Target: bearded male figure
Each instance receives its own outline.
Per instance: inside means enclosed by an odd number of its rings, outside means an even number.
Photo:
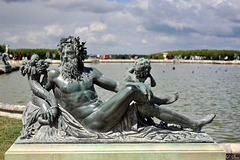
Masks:
[[[71,37],[66,38],[62,38],[59,47],[59,51],[62,61],[61,66],[57,69],[50,70],[48,74],[48,82],[46,86],[47,91],[52,89],[59,105],[69,112],[78,121],[83,125],[83,127],[90,131],[99,132],[106,132],[110,130],[120,119],[125,113],[129,105],[133,100],[137,102],[142,103],[149,100],[151,95],[151,91],[146,85],[138,84],[129,84],[119,90],[120,85],[116,82],[104,76],[101,72],[94,68],[84,67],[83,60],[86,53],[84,43],[80,43],[79,38]],[[96,92],[94,88],[94,84],[95,84],[105,89],[118,93],[105,103],[99,99]]]
[[[84,46],[85,43],[80,43],[80,39],[70,36],[69,37],[61,39],[58,50],[61,57],[61,66],[57,69],[53,69],[48,72],[48,82],[46,85],[46,90],[53,90],[57,103],[67,111],[86,129],[93,132],[108,132],[117,124],[126,113],[130,103],[133,101],[142,106],[150,102],[158,104],[161,100],[154,97],[151,91],[147,85],[143,83],[125,82],[120,83],[112,80],[104,76],[101,72],[94,68],[85,67],[83,63],[84,57],[86,54],[86,49]],[[199,132],[204,125],[210,123],[214,119],[215,115],[210,115],[200,120],[193,120],[169,110],[167,111],[154,107],[143,107],[140,112],[147,112],[147,114],[153,114],[153,116],[160,117],[165,121],[166,120],[191,128],[196,131]],[[98,96],[94,88],[94,84],[106,89],[117,93],[112,98],[104,103]]]

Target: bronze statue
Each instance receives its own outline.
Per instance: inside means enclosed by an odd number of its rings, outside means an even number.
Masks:
[[[103,75],[100,71],[95,68],[85,67],[83,62],[86,51],[85,42],[81,42],[79,37],[70,36],[62,39],[58,45],[58,49],[61,59],[61,65],[56,69],[52,69],[46,72],[46,67],[43,72],[37,72],[37,76],[34,76],[35,71],[34,67],[26,67],[26,63],[21,69],[23,75],[27,72],[30,84],[33,94],[32,99],[23,115],[23,125],[28,120],[27,115],[32,115],[29,117],[34,117],[31,122],[24,126],[22,133],[22,138],[34,136],[36,132],[41,130],[41,134],[45,134],[45,132],[51,130],[51,134],[57,132],[56,137],[63,131],[66,136],[71,136],[79,138],[108,139],[115,139],[119,138],[118,131],[122,135],[124,134],[130,137],[143,139],[142,134],[150,136],[152,140],[159,141],[163,141],[165,136],[159,136],[161,131],[150,124],[146,123],[140,124],[142,119],[147,118],[156,117],[166,122],[169,122],[192,128],[196,132],[200,132],[202,127],[212,121],[216,115],[211,114],[200,120],[194,120],[170,110],[159,106],[159,105],[172,103],[178,99],[178,94],[168,97],[158,97],[153,94],[149,86],[145,82],[149,82],[150,86],[155,86],[156,83],[150,73],[151,68],[145,66],[145,72],[140,72],[134,80],[135,75],[138,71],[133,69],[128,72],[133,75],[127,78],[131,82],[121,81],[115,81]],[[97,85],[105,89],[115,92],[115,95],[109,100],[105,102],[99,98],[93,85]],[[38,64],[40,60],[34,57],[29,63]],[[39,114],[33,114],[30,112],[33,108],[37,108]],[[28,134],[33,127],[34,133]],[[43,75],[42,82],[40,80],[40,75]],[[36,123],[41,123],[37,129]],[[53,91],[53,95],[51,95],[50,91]]]
[[[111,130],[118,122],[126,112],[129,105],[133,100],[139,103],[144,103],[150,100],[152,93],[148,87],[142,83],[130,83],[121,88],[121,85],[117,82],[110,79],[106,77],[99,71],[95,68],[84,67],[83,60],[86,53],[84,43],[80,43],[78,38],[70,37],[61,39],[61,43],[59,45],[59,49],[62,62],[60,68],[48,71],[48,82],[46,86],[46,90],[53,90],[55,96],[59,104],[71,114],[88,130],[96,132],[106,132]],[[104,103],[98,96],[94,88],[94,84],[95,84],[103,88],[117,93],[108,101]]]
[[[212,114],[208,115],[202,119],[198,120],[194,120],[181,114],[177,113],[176,112],[163,107],[160,107],[160,105],[164,105],[173,103],[174,102],[179,98],[178,93],[174,93],[174,95],[172,96],[161,96],[163,97],[153,95],[152,99],[148,103],[144,105],[139,107],[139,112],[144,122],[145,118],[147,120],[143,123],[154,125],[157,125],[153,122],[152,117],[155,117],[165,122],[178,124],[184,127],[188,127],[192,128],[194,132],[200,132],[202,127],[206,124],[211,123],[215,116],[215,115]],[[145,83],[149,86],[152,87],[156,86],[156,83],[154,79],[150,73],[151,69],[150,61],[146,59],[142,58],[141,58],[137,60],[136,59],[134,66],[127,71],[124,79],[125,81],[134,82],[140,82]]]
[[[44,60],[40,60],[38,55],[34,54],[29,61],[23,61],[23,65],[20,68],[21,73],[23,76],[27,75],[31,91],[32,91],[31,100],[24,111],[23,116],[24,117],[23,122],[23,128],[26,130],[30,125],[36,121],[37,121],[41,124],[49,124],[53,122],[57,114],[57,109],[58,107],[57,102],[54,96],[47,91],[44,87],[46,84],[47,72],[47,68],[50,66]],[[22,133],[21,137],[24,138],[29,136],[29,134],[25,134],[28,132],[22,132]]]

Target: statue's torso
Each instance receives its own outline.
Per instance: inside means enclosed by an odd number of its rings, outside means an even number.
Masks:
[[[57,100],[59,104],[72,114],[77,115],[77,119],[83,120],[81,119],[83,119],[95,111],[102,102],[99,102],[98,97],[94,88],[93,79],[93,75],[90,73],[88,73],[88,76],[83,76],[83,77],[82,81],[77,81],[73,80],[72,82],[63,79],[62,75],[58,74],[60,75],[54,80],[55,84],[54,93]]]

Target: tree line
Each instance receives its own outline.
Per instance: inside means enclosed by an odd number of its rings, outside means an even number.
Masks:
[[[30,56],[30,57],[34,54],[38,54],[41,59],[52,58],[56,59],[60,59],[60,57],[57,50],[55,49],[9,49],[9,54],[15,55],[16,54],[20,55],[18,56],[26,57]],[[49,57],[47,57],[47,53],[49,53]]]
[[[19,59],[26,57],[30,57],[34,54],[38,54],[41,59],[51,58],[60,59],[60,57],[57,50],[55,49],[29,49],[25,48],[21,49],[10,49],[9,47],[8,54],[12,54],[11,55],[19,57]],[[4,44],[0,45],[0,53],[4,53],[6,50],[6,45]],[[47,53],[49,53],[49,57],[47,57]]]
[[[0,53],[4,53],[6,49],[6,45],[4,44],[1,45],[0,43]]]
[[[183,50],[167,51],[164,53],[168,53],[168,58],[175,58],[190,59],[191,57],[198,56],[208,60],[219,60],[220,56],[222,59],[220,60],[222,60],[227,56],[229,61],[230,60],[238,59],[240,55],[240,51],[236,50],[214,50],[203,49],[199,50]],[[38,54],[39,55],[41,59],[52,58],[56,59],[60,59],[60,55],[59,55],[57,50],[55,49],[9,49],[8,53],[13,55],[18,55],[18,57],[30,57],[34,54]],[[134,54],[136,55],[130,54],[113,54],[111,55],[111,59],[127,59],[139,57],[143,57],[149,59],[164,59],[163,52],[158,52],[160,53],[155,53],[147,55],[140,55]],[[0,45],[0,51],[1,53],[5,52],[5,49],[6,45],[4,44]],[[46,53],[50,53],[48,58]],[[86,59],[90,56],[88,55],[87,54]]]
[[[223,60],[226,56],[228,59],[229,60],[233,60],[239,58],[240,54],[240,51],[236,50],[213,50],[204,49],[200,50],[184,50],[168,51],[164,52],[169,54],[168,55],[170,59],[172,58],[179,57],[177,58],[189,59],[196,56],[201,57],[207,60]],[[155,54],[150,54],[150,57],[158,59],[163,59],[163,53],[153,53]]]

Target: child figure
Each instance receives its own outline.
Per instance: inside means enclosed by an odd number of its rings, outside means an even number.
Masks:
[[[128,70],[125,74],[124,81],[131,82],[141,82],[147,84],[150,88],[156,86],[156,83],[150,72],[151,70],[151,65],[149,60],[147,59],[141,58],[136,60],[134,66],[129,69]],[[178,99],[179,96],[178,93],[174,93],[174,95],[172,96],[166,96],[158,97],[158,102],[156,103],[157,105],[170,104],[174,102]]]
[[[24,61],[20,68],[20,71],[23,76],[27,75],[30,88],[32,92],[31,96],[31,100],[24,111],[22,120],[23,122],[23,130],[21,134],[21,137],[25,138],[26,136],[30,136],[31,125],[35,123],[36,123],[37,120],[39,125],[48,125],[54,122],[54,120],[57,116],[58,108],[57,102],[54,96],[44,88],[47,78],[47,68],[49,67],[48,63],[43,60],[40,60],[38,55],[34,54],[29,61]]]
[[[178,93],[174,93],[174,95],[170,96],[158,97],[160,96],[153,96],[149,103],[141,105],[138,106],[138,110],[142,124],[143,125],[147,125],[160,126],[155,124],[153,117],[155,117],[161,120],[160,127],[165,128],[167,128],[167,123],[174,123],[179,125],[183,127],[188,127],[192,128],[192,130],[196,132],[200,132],[202,127],[207,124],[212,122],[215,117],[215,115],[214,114],[210,114],[203,118],[199,120],[194,120],[186,116],[173,111],[166,108],[160,107],[160,105],[170,104],[176,101],[179,97]],[[150,87],[152,87],[156,86],[156,83],[154,79],[151,75],[150,73],[151,69],[150,61],[146,59],[142,58],[136,60],[134,66],[127,71],[125,75],[124,81],[133,82],[141,82],[146,84]],[[195,123],[197,125],[191,125]]]

